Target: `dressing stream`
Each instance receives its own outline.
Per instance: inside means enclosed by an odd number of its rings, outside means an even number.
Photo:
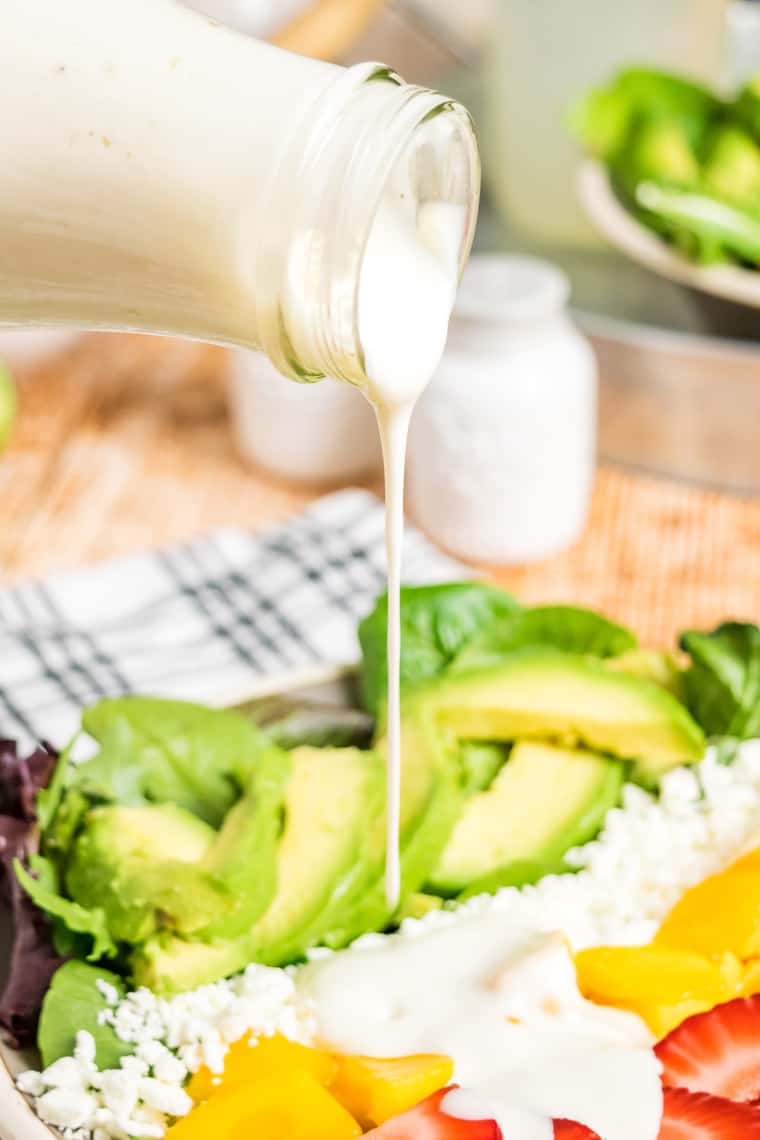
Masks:
[[[418,207],[408,166],[401,164],[392,177],[375,218],[364,255],[358,298],[359,328],[369,382],[364,391],[375,410],[383,450],[385,481],[387,573],[388,586],[387,793],[386,895],[389,906],[395,910],[401,898],[400,830],[402,773],[400,710],[400,598],[404,517],[404,473],[409,427],[415,403],[430,381],[443,353],[458,282],[459,257],[466,221],[465,209],[447,203],[431,202]]]

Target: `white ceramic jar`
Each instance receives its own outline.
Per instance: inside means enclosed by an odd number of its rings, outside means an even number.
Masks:
[[[408,497],[411,516],[437,543],[465,559],[496,563],[528,562],[556,553],[580,537],[587,516],[595,471],[598,372],[592,349],[566,313],[570,285],[559,270],[533,258],[494,256],[473,257],[466,271],[452,321],[448,346],[435,378],[421,400],[413,419],[409,460]]]
[[[262,353],[237,350],[231,354],[230,398],[234,429],[242,455],[252,463],[277,477],[290,482],[332,485],[352,480],[380,470],[382,464],[378,430],[371,406],[357,388],[328,378],[319,384],[296,384],[279,373]]]

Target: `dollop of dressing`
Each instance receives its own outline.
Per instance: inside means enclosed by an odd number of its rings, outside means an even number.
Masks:
[[[363,261],[358,298],[358,321],[368,383],[364,391],[375,410],[382,443],[385,475],[388,601],[387,800],[386,894],[390,908],[396,909],[401,895],[399,836],[401,790],[400,694],[400,596],[404,511],[404,473],[409,425],[415,403],[431,379],[443,353],[458,282],[459,256],[466,223],[465,209],[448,203],[431,201],[419,206],[412,184],[410,167],[402,162],[389,182],[371,229]]]
[[[444,1112],[467,1119],[497,1119],[507,1140],[552,1140],[552,1118],[565,1118],[585,1124],[605,1140],[657,1140],[662,1114],[662,1089],[652,1038],[644,1023],[630,1013],[598,1007],[585,1000],[578,990],[572,958],[562,937],[513,927],[499,914],[466,917],[415,937],[401,936],[384,939],[383,944],[359,946],[303,968],[298,983],[302,996],[313,1003],[320,1040],[333,1050],[388,1057],[434,1052],[450,1055],[455,1061],[454,1079],[465,1091],[445,1097]]]

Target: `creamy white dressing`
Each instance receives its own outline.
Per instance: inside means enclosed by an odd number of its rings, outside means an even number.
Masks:
[[[579,994],[571,957],[562,939],[511,926],[498,913],[467,918],[419,936],[386,939],[382,946],[358,947],[305,967],[298,982],[302,995],[313,1001],[318,1033],[325,1044],[340,1051],[388,1057],[435,1051],[454,1058],[454,1079],[469,1092],[446,1101],[445,1110],[453,1115],[497,1120],[508,1140],[552,1140],[552,1118],[566,1118],[586,1124],[604,1140],[657,1140],[662,1115],[662,1090],[651,1036],[641,1020],[630,1014],[594,1006]]]
[[[388,595],[387,793],[386,798],[387,827],[386,894],[389,905],[395,910],[402,894],[399,837],[401,807],[400,658],[400,596],[404,511],[404,469],[409,425],[414,405],[433,375],[443,353],[458,280],[459,256],[466,220],[465,208],[435,201],[418,206],[408,165],[401,163],[393,174],[372,227],[363,260],[358,299],[359,329],[369,381],[364,391],[375,409],[382,444],[385,476]]]

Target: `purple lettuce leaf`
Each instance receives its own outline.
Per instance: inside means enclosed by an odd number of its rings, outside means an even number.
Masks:
[[[42,745],[27,757],[19,757],[15,742],[0,739],[0,815],[33,822],[36,818],[35,801],[37,792],[48,786],[58,759],[58,754],[46,745]]]
[[[27,757],[19,757],[14,743],[0,740],[0,906],[2,910],[0,930],[10,933],[10,945],[1,949],[0,973],[6,978],[0,993],[0,1025],[11,1047],[21,1047],[33,1042],[42,1001],[53,975],[63,962],[53,947],[52,927],[43,913],[32,902],[17,880],[13,865],[16,858],[28,866],[29,859],[38,853],[39,837],[35,809],[35,795],[50,782],[58,756],[48,747],[41,747]]]

